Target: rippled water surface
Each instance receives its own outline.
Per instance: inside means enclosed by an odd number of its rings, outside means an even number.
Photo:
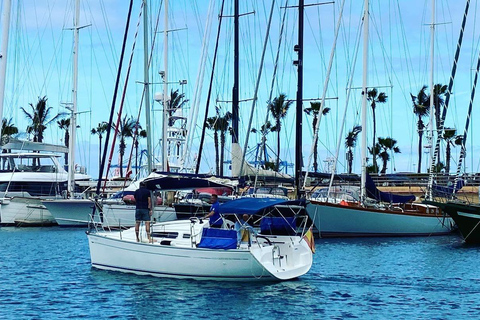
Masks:
[[[313,266],[308,274],[295,281],[261,284],[184,280],[172,280],[91,269],[85,230],[55,228],[0,228],[0,318],[15,319],[95,318],[144,319],[189,318],[222,319],[346,319],[350,318],[369,319],[439,319],[480,318],[480,246],[466,246],[457,235],[425,238],[317,239]]]

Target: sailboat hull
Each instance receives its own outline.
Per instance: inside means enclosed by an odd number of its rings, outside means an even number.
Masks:
[[[411,212],[393,211],[359,207],[354,207],[324,202],[311,201],[307,206],[307,213],[313,221],[315,226],[318,230],[321,237],[356,237],[379,236],[418,236],[441,235],[450,233],[453,222],[451,218],[436,214],[423,214]]]
[[[57,222],[60,227],[86,227],[91,219],[94,203],[91,199],[59,199],[57,200],[47,200],[43,202]],[[135,225],[135,205],[118,204],[110,203],[108,204],[102,204],[103,208],[103,225],[111,227],[131,227]],[[160,205],[156,207],[152,217],[156,221],[169,221],[177,219],[174,209],[170,207]],[[96,210],[95,222],[100,222],[98,210]]]
[[[430,202],[440,207],[444,211],[453,219],[461,234],[466,243],[472,243],[476,244],[480,243],[480,205],[469,205],[461,203],[450,202],[444,203]]]
[[[155,241],[151,243],[147,241],[144,229],[140,229],[140,242],[135,241],[135,232],[133,228],[122,231],[98,231],[87,234],[89,244],[92,267],[100,269],[160,277],[226,281],[271,281],[288,280],[304,275],[312,266],[312,253],[305,240],[297,236],[270,236],[268,241],[264,235],[259,241],[252,242],[251,246],[244,244],[238,245],[236,249],[205,248],[196,245],[201,241],[202,227],[209,224],[192,224],[188,221],[172,221],[153,226],[152,236]],[[162,234],[161,238],[155,238],[155,234]],[[195,234],[194,239],[190,238],[190,234]]]

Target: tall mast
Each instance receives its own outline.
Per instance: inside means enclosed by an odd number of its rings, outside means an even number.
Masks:
[[[168,65],[168,5],[169,1],[165,0],[165,5],[164,28],[164,62],[163,79],[164,83],[163,92],[163,122],[162,145],[162,171],[167,171],[168,163],[168,130],[167,132],[169,114],[168,109]]]
[[[451,73],[448,87],[445,96],[445,102],[441,117],[440,119],[439,128],[437,128],[437,132],[439,133],[443,132],[444,124],[449,104],[451,94],[456,73],[458,60],[463,39],[464,32],[469,9],[470,0],[467,0],[460,31],[455,55],[454,59]],[[437,133],[437,137],[435,145],[434,150],[433,160],[431,164],[431,167],[427,189],[427,199],[431,198],[431,191],[430,191],[433,187],[433,182],[434,178],[433,174],[435,174],[434,170],[437,159],[439,154],[440,148],[440,140]]]
[[[238,89],[239,81],[239,0],[235,0],[234,3],[234,80],[232,96],[232,127],[233,131],[232,138],[232,143],[238,143],[239,123],[239,87]]]
[[[10,24],[11,4],[11,0],[4,0],[2,18],[3,23],[2,28],[3,32],[2,33],[2,41],[0,50],[0,120],[3,120],[3,114],[4,96],[6,80],[6,74],[7,58],[8,50],[9,28]]]
[[[297,67],[298,75],[297,87],[296,104],[296,128],[295,151],[295,185],[297,198],[300,198],[300,181],[302,173],[302,128],[303,112],[302,108],[303,92],[303,52],[304,14],[304,0],[299,0],[299,13],[298,36],[298,45],[294,48],[298,55]]]
[[[143,12],[144,32],[144,85],[145,107],[146,122],[147,142],[147,163],[148,173],[152,172],[152,160],[151,137],[150,107],[149,82],[148,70],[149,65],[148,42],[148,19],[147,0],[144,0]]]
[[[431,32],[430,55],[430,110],[430,135],[431,139],[430,146],[430,157],[431,169],[433,170],[434,168],[436,160],[434,157],[433,143],[434,139],[434,123],[435,117],[434,94],[435,96],[434,87],[434,55],[435,17],[435,0],[432,0],[432,13],[431,11],[432,18],[431,27],[430,25]],[[429,184],[427,188],[428,193],[427,198],[428,200],[432,200],[433,171],[430,173]],[[437,132],[438,135],[441,132]],[[430,180],[432,183],[430,186]]]
[[[369,26],[369,0],[365,0],[364,6],[363,31],[363,63],[362,104],[362,112],[361,116],[362,122],[362,127],[361,136],[362,140],[361,147],[362,147],[361,152],[362,161],[361,166],[361,198],[363,201],[366,197],[366,192],[365,188],[366,182],[366,170],[367,156],[366,131],[367,97],[367,91],[368,69],[368,48]]]
[[[73,80],[72,101],[72,105],[70,123],[69,151],[68,158],[68,184],[67,189],[70,196],[74,196],[73,195],[75,188],[75,177],[74,179],[75,171],[75,156],[76,134],[77,99],[78,75],[78,54],[79,32],[79,22],[80,6],[79,1],[81,0],[76,0],[75,5],[74,35],[73,63]]]

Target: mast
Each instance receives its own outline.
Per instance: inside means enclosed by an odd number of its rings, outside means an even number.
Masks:
[[[362,111],[361,115],[362,123],[361,139],[362,137],[361,150],[361,156],[362,160],[361,167],[361,200],[363,201],[366,197],[366,192],[365,188],[366,182],[366,168],[367,158],[366,129],[367,99],[368,61],[368,48],[369,26],[369,0],[365,0],[364,6],[363,31],[363,69],[362,92]]]
[[[199,172],[201,161],[205,136],[205,124],[207,121],[211,95],[213,83],[213,78],[215,73],[215,69],[217,58],[220,34],[223,19],[223,15],[224,5],[225,1],[223,0],[220,11],[219,22],[217,32],[215,48],[213,58],[212,68],[206,102],[205,113],[202,128],[203,126],[200,142],[197,161],[196,162],[195,174],[198,174]]]
[[[368,66],[368,25],[369,19],[368,4],[368,0],[365,0],[365,11],[363,15],[363,61],[362,100],[362,168],[361,187],[360,189],[362,202],[366,197],[366,193],[365,186],[367,179],[367,112],[367,96]]]
[[[168,131],[167,132],[169,112],[168,107],[169,102],[168,99],[168,35],[168,7],[169,1],[165,0],[164,32],[164,62],[163,79],[164,83],[163,90],[163,113],[162,148],[162,171],[168,171],[168,143],[167,141]]]
[[[302,108],[303,92],[303,44],[304,22],[304,0],[299,0],[298,45],[294,47],[298,55],[297,66],[298,76],[296,102],[296,127],[295,150],[295,179],[296,197],[300,199],[300,181],[302,173],[302,128],[303,112]]]
[[[234,3],[234,81],[232,93],[232,127],[233,131],[232,136],[232,144],[238,143],[239,123],[239,90],[238,86],[239,82],[239,0],[235,0]]]
[[[431,29],[430,57],[430,89],[431,87],[430,94],[430,136],[431,140],[430,147],[430,152],[431,170],[429,182],[427,189],[428,194],[427,197],[428,200],[432,200],[432,190],[434,170],[436,160],[434,156],[433,144],[434,138],[434,129],[433,131],[435,115],[434,96],[434,53],[435,19],[435,0],[432,0],[432,22],[430,27]],[[437,134],[441,133],[437,130]],[[431,186],[430,181],[432,184]]]
[[[451,94],[453,86],[454,79],[456,74],[457,66],[458,61],[461,47],[467,18],[469,9],[470,0],[467,0],[461,27],[455,55],[450,78],[449,83],[445,97],[445,102],[440,121],[438,132],[443,132],[444,124]],[[426,196],[430,196],[431,201],[431,191],[429,191],[433,188],[434,170],[435,165],[440,149],[440,140],[437,136],[434,152],[433,162],[431,163],[431,167],[427,189],[428,195]]]
[[[2,18],[3,23],[2,28],[3,32],[2,33],[2,41],[0,50],[0,120],[3,120],[3,114],[4,96],[6,80],[6,76],[7,58],[8,50],[9,28],[10,24],[11,4],[11,0],[4,0]]]
[[[69,149],[68,160],[68,183],[67,188],[68,194],[72,197],[75,190],[75,180],[74,176],[75,174],[75,156],[76,134],[77,99],[78,75],[78,54],[79,32],[79,28],[80,0],[76,0],[75,5],[74,35],[73,63],[73,80],[72,101],[72,105],[70,123]]]
[[[150,108],[149,76],[148,75],[149,64],[148,45],[148,19],[147,0],[143,0],[144,4],[143,9],[144,35],[144,85],[145,103],[145,107],[147,140],[147,163],[148,173],[152,172],[152,159],[151,136]]]

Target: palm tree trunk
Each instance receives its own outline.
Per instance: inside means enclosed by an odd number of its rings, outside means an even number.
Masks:
[[[423,131],[424,127],[423,122],[421,118],[421,116],[419,116],[419,119],[417,123],[418,132],[419,136],[418,151],[418,166],[417,173],[421,173],[421,169],[422,153],[422,145]]]
[[[386,174],[387,166],[387,162],[386,160],[382,160],[383,164],[381,172],[382,174]]]
[[[450,143],[450,142],[451,141],[447,140],[446,147],[446,158],[445,163],[446,161],[445,168],[445,172],[448,176],[450,168],[451,148]]]
[[[217,175],[219,175],[219,145],[218,132],[216,131],[214,132],[214,136],[215,154],[216,172]]]
[[[372,154],[372,162],[375,174],[376,173],[378,173],[378,168],[376,160],[375,148],[376,142],[376,121],[375,108],[372,108],[373,114],[373,135]]]
[[[276,169],[277,173],[279,171],[280,155],[280,121],[281,120],[277,119],[277,156],[276,165]]]
[[[318,156],[318,136],[317,136],[314,142],[314,150],[313,152],[314,160],[313,162],[314,172],[317,172],[318,170],[318,164],[317,160]],[[317,116],[315,114],[313,121],[313,126],[314,132],[316,131],[316,127],[318,120]]]
[[[65,132],[64,140],[65,138],[65,145],[68,149],[69,145],[69,133],[67,129]],[[67,169],[69,164],[68,163],[68,156],[69,152],[65,153],[64,157],[65,169]]]
[[[136,177],[138,174],[138,140],[136,140],[135,143],[135,170],[136,168],[135,173]]]
[[[264,160],[264,166],[266,166],[267,162],[268,158],[267,160],[267,154],[266,137],[264,136],[262,136],[262,144]]]
[[[226,132],[222,131],[220,133],[220,167],[219,175],[222,176],[223,176],[223,170],[224,156],[225,138],[225,133]]]
[[[418,153],[418,164],[417,173],[421,173],[422,155],[422,145],[423,131],[419,131],[419,136]]]
[[[123,177],[123,155],[121,152],[119,155],[119,169],[120,177]]]
[[[348,174],[351,174],[352,173],[353,157],[353,153],[351,149],[350,147],[347,153],[348,172]]]
[[[103,136],[99,135],[99,173],[101,169],[102,155],[102,137]]]

